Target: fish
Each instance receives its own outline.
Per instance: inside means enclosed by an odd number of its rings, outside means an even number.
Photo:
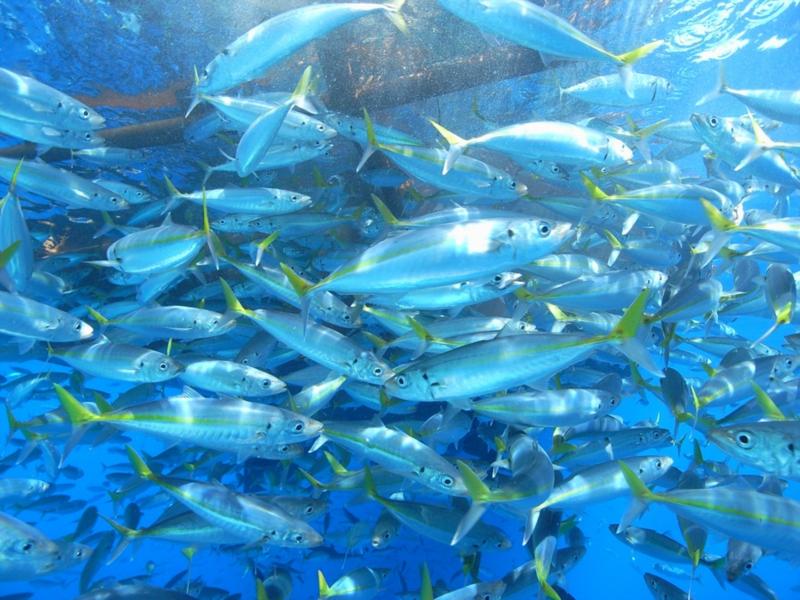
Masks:
[[[374,3],[333,3],[329,5],[307,6],[284,12],[261,23],[232,42],[201,71],[193,87],[194,100],[187,114],[196,106],[202,96],[223,92],[239,84],[256,77],[310,42],[349,22],[371,14],[382,12],[402,31],[407,27],[400,12],[405,0],[393,0],[384,4]]]
[[[559,57],[578,60],[591,60],[608,62],[619,67],[622,79],[628,81],[631,77],[631,65],[652,52],[663,44],[662,40],[651,42],[625,54],[613,54],[565,20],[546,9],[526,0],[489,0],[477,4],[464,0],[439,0],[440,5],[460,18],[488,31],[508,39],[522,46]]]
[[[717,81],[714,88],[697,101],[696,105],[703,105],[715,99],[724,93],[737,99],[749,107],[770,118],[789,123],[800,123],[800,94],[795,90],[763,89],[739,89],[731,88],[726,81],[723,64],[720,62]]]
[[[241,459],[262,454],[269,459],[275,452],[273,448],[288,443],[305,441],[317,436],[322,427],[319,422],[277,407],[234,399],[225,400],[203,397],[193,390],[187,388],[182,395],[99,413],[93,413],[64,388],[54,383],[56,393],[73,426],[78,428],[93,424],[106,424],[123,429],[141,431],[177,442],[181,441],[236,454]]]

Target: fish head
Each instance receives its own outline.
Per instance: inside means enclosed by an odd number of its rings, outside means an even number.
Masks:
[[[608,136],[607,151],[603,162],[608,165],[616,165],[628,163],[633,160],[633,151],[626,143],[616,138]]]
[[[571,223],[553,221],[548,219],[510,220],[505,230],[502,234],[504,242],[512,244],[518,248],[535,252],[537,258],[544,254],[555,250],[574,234]]]
[[[389,379],[384,384],[386,391],[389,396],[409,400],[415,399],[424,401],[431,400],[435,400],[432,389],[426,372],[417,368],[408,368]]]
[[[478,584],[478,589],[474,597],[477,600],[501,600],[506,588],[506,583],[502,581],[495,581],[493,582],[484,582]]]
[[[491,530],[485,538],[481,540],[480,546],[487,549],[506,550],[512,548],[512,542],[501,530]]]
[[[468,491],[462,478],[456,469],[451,469],[441,470],[434,468],[421,466],[417,468],[417,475],[423,479],[428,486],[445,494],[453,496],[468,496]]]
[[[60,132],[63,139],[73,145],[82,148],[92,148],[104,145],[105,140],[94,131],[80,131],[64,130]]]
[[[164,381],[174,378],[184,370],[183,366],[173,359],[159,352],[154,351],[150,351],[139,357],[139,362],[135,366],[138,372],[149,382]]]
[[[568,170],[557,163],[553,161],[549,161],[541,159],[537,159],[528,163],[528,168],[536,175],[548,180],[557,181],[566,181],[570,179]]]
[[[50,487],[50,483],[42,480],[36,479],[28,479],[25,486],[24,495],[28,496],[45,493]]]
[[[598,402],[596,413],[606,413],[618,407],[621,402],[621,397],[620,395],[601,390],[596,390],[595,392]]]
[[[58,569],[65,569],[81,563],[87,560],[91,557],[93,550],[92,548],[84,544],[68,542],[57,542],[61,548],[61,560]]]
[[[320,546],[323,542],[323,536],[302,521],[296,519],[296,526],[287,528],[282,540],[285,547],[291,547],[306,548]]]
[[[86,340],[91,338],[94,334],[94,330],[92,326],[80,319],[74,318],[69,318],[63,325],[64,328],[70,332],[70,336],[76,340]]]
[[[673,463],[673,458],[666,456],[651,456],[647,457],[642,457],[638,462],[638,474],[641,479],[646,482],[651,482],[656,480],[665,475]]]
[[[105,119],[98,113],[92,109],[80,103],[66,103],[59,101],[54,112],[61,117],[68,120],[82,123],[90,129],[97,129],[102,127],[105,123]]]
[[[303,456],[306,452],[306,448],[301,444],[280,443],[275,445],[271,444],[264,445],[258,444],[252,446],[245,454],[257,458],[262,458],[268,460],[291,460]]]
[[[378,523],[371,537],[371,546],[375,549],[380,549],[386,547],[391,541],[398,528],[394,522],[386,522],[381,520]]]
[[[282,423],[281,428],[283,435],[279,437],[283,439],[290,439],[295,442],[299,442],[311,439],[319,435],[323,428],[323,424],[315,419],[294,413],[289,413],[291,416]]]
[[[800,355],[783,355],[775,357],[775,361],[772,367],[770,375],[770,381],[782,381],[786,378],[792,375],[800,364]]]
[[[236,319],[216,312],[209,311],[206,313],[202,313],[195,316],[192,322],[192,328],[203,334],[203,337],[213,337],[222,335],[230,331],[236,327]]]
[[[741,576],[750,572],[763,554],[763,550],[759,546],[730,538],[726,555],[726,577],[729,582],[733,582]]]
[[[378,385],[382,385],[394,376],[394,371],[387,363],[375,356],[372,352],[362,351],[357,357],[352,360],[349,366],[353,373],[354,377],[361,381]]]
[[[247,393],[254,395],[259,395],[264,396],[278,394],[282,392],[286,389],[286,384],[279,379],[267,373],[254,368],[245,375],[243,385]]]
[[[650,289],[651,291],[660,289],[667,283],[668,277],[665,273],[655,270],[646,270],[644,273],[645,277],[644,282],[642,287]]]
[[[709,440],[721,448],[725,453],[735,457],[743,458],[756,456],[761,452],[768,448],[761,432],[742,424],[738,426],[726,428],[716,428],[709,431],[708,436]]]
[[[0,560],[13,564],[25,565],[25,570],[33,571],[38,574],[49,573],[60,567],[63,559],[61,548],[56,542],[48,539],[41,534],[37,535],[33,534],[29,535],[27,531],[19,531],[20,535],[7,536],[0,545]]]
[[[492,278],[486,285],[491,288],[501,290],[505,289],[521,278],[521,273],[507,272],[495,274]]]
[[[726,120],[715,115],[708,115],[694,112],[690,118],[690,121],[696,133],[711,147],[718,146],[727,139],[731,136],[726,129]]]

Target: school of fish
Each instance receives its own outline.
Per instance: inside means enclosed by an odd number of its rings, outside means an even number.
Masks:
[[[782,140],[781,125],[800,124],[800,90],[734,88],[723,72],[688,120],[578,119],[483,123],[483,133],[434,120],[424,132],[380,123],[366,106],[349,115],[328,110],[320,98],[318,65],[298,69],[293,91],[240,91],[304,47],[359,19],[387,20],[404,36],[409,30],[402,1],[310,4],[273,16],[240,36],[195,73],[188,109],[187,144],[216,138],[226,159],[189,182],[167,175],[146,189],[124,180],[122,168],[142,160],[139,150],[109,147],[102,138],[106,119],[93,108],[37,79],[0,67],[0,133],[40,147],[72,149],[72,160],[59,166],[37,159],[0,158],[0,338],[3,342],[0,390],[11,436],[0,458],[0,581],[79,580],[79,599],[248,598],[289,600],[299,577],[312,580],[318,598],[401,598],[429,600],[570,599],[569,570],[596,549],[580,529],[584,508],[619,498],[630,499],[628,512],[609,516],[608,538],[657,563],[642,578],[655,599],[711,598],[730,585],[756,598],[777,598],[757,567],[762,556],[785,560],[787,574],[800,556],[800,499],[793,499],[791,482],[800,479],[800,336],[798,332],[800,142]],[[439,7],[483,33],[564,61],[593,61],[608,73],[558,90],[560,96],[625,111],[669,101],[669,73],[647,74],[647,59],[663,42],[644,38],[638,48],[606,48],[552,11],[526,0],[438,0]],[[104,577],[106,566],[155,539],[170,541],[190,566],[166,584]],[[253,580],[244,596],[207,588],[190,567],[196,552],[232,553]],[[69,496],[87,480],[76,454],[105,449],[103,492],[114,501],[105,509]],[[42,207],[55,207],[75,225],[91,226],[95,241],[89,251],[53,237]],[[336,145],[359,146],[359,157],[328,180],[317,168]],[[525,545],[528,557],[499,573],[481,568],[481,559]],[[385,567],[396,543],[423,539],[426,550]],[[309,570],[309,556],[348,557],[358,568]],[[59,512],[74,532],[56,536],[32,515]],[[616,413],[622,403],[647,405],[651,420],[627,423]],[[436,573],[429,552],[460,558],[464,573]],[[641,520],[648,509],[668,516],[675,533],[645,527]],[[741,102],[738,115],[712,112],[720,94]],[[707,597],[693,585],[705,570],[722,586]],[[705,158],[705,172],[679,167],[683,157]],[[713,448],[725,461],[705,459]]]

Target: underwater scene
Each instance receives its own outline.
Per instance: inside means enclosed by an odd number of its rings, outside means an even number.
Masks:
[[[0,600],[224,599],[283,600],[777,599],[800,598],[800,311],[800,0],[397,0],[337,2],[298,0],[0,0]]]

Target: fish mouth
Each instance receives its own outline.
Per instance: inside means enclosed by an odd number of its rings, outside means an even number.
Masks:
[[[99,115],[93,115],[89,117],[88,124],[94,129],[101,128],[106,122],[105,118]]]

